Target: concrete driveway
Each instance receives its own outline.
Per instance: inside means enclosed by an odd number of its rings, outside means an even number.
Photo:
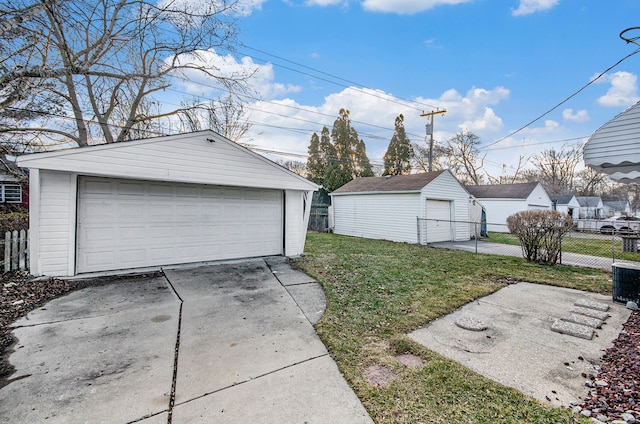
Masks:
[[[14,334],[19,341],[10,359],[16,370],[11,383],[0,390],[0,421],[15,423],[39,422],[58,423],[145,423],[372,423],[371,419],[340,373],[312,326],[324,313],[325,299],[320,286],[306,275],[291,269],[284,258],[270,258],[190,268],[167,269],[133,278],[116,279],[108,284],[92,285],[51,302],[15,323]]]

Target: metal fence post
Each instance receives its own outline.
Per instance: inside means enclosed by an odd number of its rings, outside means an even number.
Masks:
[[[612,262],[615,262],[615,230],[613,231],[611,231],[611,240],[612,258]]]
[[[478,236],[479,238],[478,229],[478,223],[476,222],[474,223],[475,237],[475,252],[477,255],[478,251]]]

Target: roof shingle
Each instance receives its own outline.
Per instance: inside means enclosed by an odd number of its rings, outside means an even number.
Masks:
[[[375,192],[414,191],[419,191],[445,171],[435,171],[428,173],[423,173],[407,175],[402,175],[378,177],[363,177],[357,178],[349,182],[332,192],[332,194]]]
[[[539,183],[537,182],[529,182],[527,183],[506,184],[484,185],[467,185],[466,188],[472,195],[478,199],[489,198],[526,199]]]

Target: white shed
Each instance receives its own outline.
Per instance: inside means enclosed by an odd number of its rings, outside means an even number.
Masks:
[[[488,231],[503,232],[508,232],[507,223],[507,218],[516,212],[528,210],[552,210],[552,202],[546,191],[540,183],[536,182],[528,182],[530,183],[483,185],[467,185],[466,187],[469,192],[483,204],[486,210]]]
[[[30,170],[30,266],[33,275],[69,276],[81,273],[274,255],[297,256],[303,253],[312,195],[316,185],[259,155],[211,131],[193,133],[27,155],[18,158],[18,164]]]
[[[600,196],[577,196],[576,199],[580,205],[579,214],[579,219],[605,219],[605,211],[604,204]]]
[[[550,197],[552,201],[553,209],[561,213],[567,214],[575,220],[579,218],[580,204],[577,199],[575,195],[551,195]]]
[[[473,201],[465,188],[448,170],[434,172],[408,175],[357,178],[332,192],[333,229],[334,233],[360,237],[422,244],[443,241],[451,241],[470,240],[470,205]]]

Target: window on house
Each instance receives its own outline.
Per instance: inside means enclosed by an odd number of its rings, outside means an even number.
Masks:
[[[3,203],[22,203],[22,190],[20,185],[14,184],[1,184],[0,186],[1,190],[0,191],[1,197],[0,201]]]

